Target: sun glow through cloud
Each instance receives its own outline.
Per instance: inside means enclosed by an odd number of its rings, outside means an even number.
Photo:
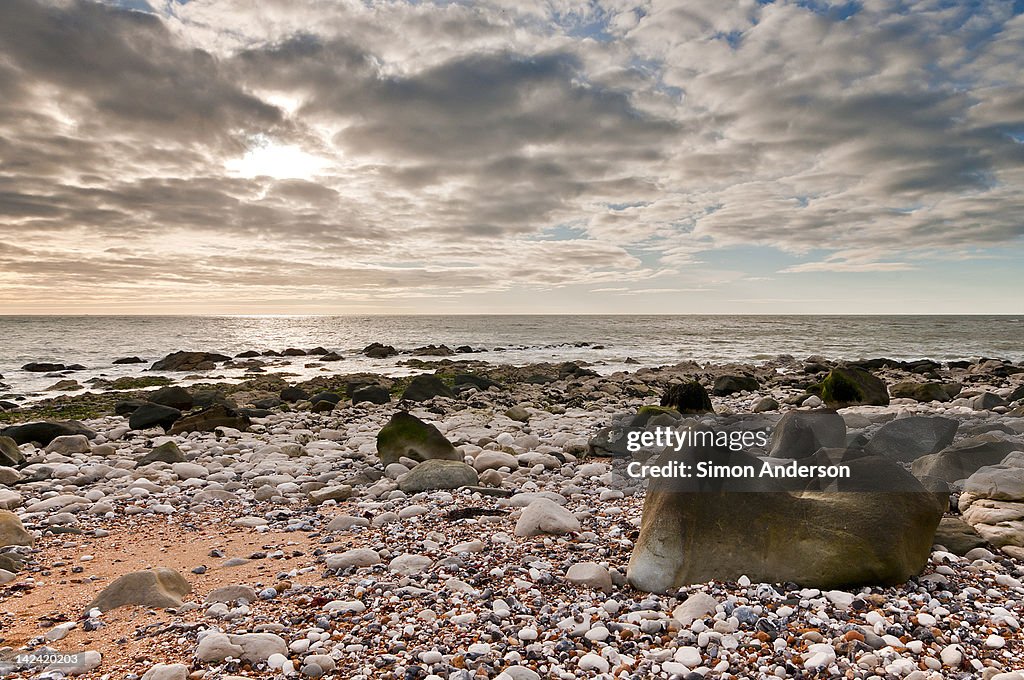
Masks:
[[[280,179],[299,179],[310,180],[323,173],[331,165],[328,160],[307,152],[298,146],[290,144],[282,144],[262,138],[257,144],[246,152],[242,157],[229,160],[225,164],[226,171],[235,176],[249,179],[264,176]]]

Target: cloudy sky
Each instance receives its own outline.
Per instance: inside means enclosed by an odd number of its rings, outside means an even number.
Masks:
[[[0,313],[429,313],[530,312],[913,313],[1024,312],[1024,1],[864,0],[859,2],[724,0],[406,2],[399,0],[125,0],[120,2],[4,0],[0,4]]]

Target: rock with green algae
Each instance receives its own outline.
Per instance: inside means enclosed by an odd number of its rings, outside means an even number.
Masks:
[[[394,414],[388,422],[377,434],[377,447],[378,455],[385,466],[398,461],[403,456],[419,461],[437,459],[461,461],[463,457],[436,427],[404,411],[400,411]]]
[[[832,369],[821,384],[821,398],[828,405],[839,408],[854,405],[872,405],[887,406],[890,401],[889,393],[883,381],[867,371],[852,367],[838,367]]]

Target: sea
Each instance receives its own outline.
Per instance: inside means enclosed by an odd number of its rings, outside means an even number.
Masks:
[[[20,367],[32,361],[82,365],[87,368],[69,375],[83,384],[89,379],[144,375],[152,362],[176,350],[212,351],[232,356],[247,350],[325,347],[346,357],[341,361],[318,365],[314,357],[273,358],[266,371],[291,373],[296,381],[328,372],[345,373],[365,371],[394,376],[423,371],[400,365],[409,355],[373,360],[360,354],[363,347],[377,341],[403,351],[430,344],[471,347],[482,352],[454,357],[514,365],[569,361],[584,362],[601,374],[693,360],[703,363],[762,362],[785,353],[802,359],[815,354],[834,359],[888,358],[949,360],[988,357],[1024,361],[1024,316],[899,316],[721,315],[635,316],[629,315],[249,316],[0,316],[0,394],[32,397],[53,396],[45,390],[63,376],[26,372]],[[209,375],[229,381],[247,378],[244,369],[218,369]],[[115,358],[138,355],[146,364],[113,365]]]

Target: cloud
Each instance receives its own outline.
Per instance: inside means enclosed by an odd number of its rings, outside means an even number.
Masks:
[[[9,300],[55,299],[71,277],[83,295],[112,301],[123,295],[233,294],[250,299],[378,300],[598,284],[594,292],[705,292],[705,281],[738,281],[707,264],[719,249],[754,247],[787,254],[780,271],[822,274],[902,271],[1019,243],[1024,233],[1024,99],[1020,92],[1024,14],[997,0],[959,5],[925,0],[867,0],[857,5],[797,2],[628,1],[451,3],[206,0],[158,5],[151,12],[86,0],[9,0],[0,9],[0,241],[19,244],[2,255]],[[658,288],[632,285],[655,278]]]

